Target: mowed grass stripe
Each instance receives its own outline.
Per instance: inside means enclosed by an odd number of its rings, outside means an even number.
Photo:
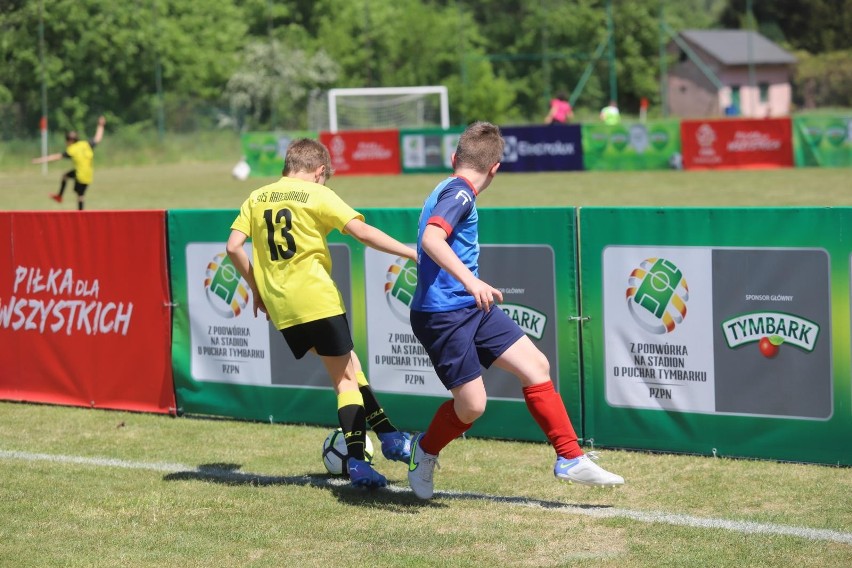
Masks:
[[[741,533],[791,536],[816,541],[824,541],[852,545],[852,533],[832,530],[716,518],[705,518],[668,512],[650,511],[640,511],[596,505],[578,506],[553,501],[447,490],[436,490],[435,497],[450,500],[485,500],[497,503],[528,507],[535,507],[577,515],[599,518],[622,518],[645,523],[659,523],[703,529],[720,529]],[[113,458],[100,458],[0,450],[0,459],[49,462],[64,464],[156,471],[169,474],[170,479],[193,479],[260,486],[277,485],[292,485],[322,487],[348,487],[346,479],[307,475],[301,476],[275,476],[235,471],[231,469],[216,467],[195,467],[174,463],[129,461]],[[409,487],[391,485],[383,490],[398,493],[410,493]],[[362,492],[362,489],[352,487],[352,491]]]

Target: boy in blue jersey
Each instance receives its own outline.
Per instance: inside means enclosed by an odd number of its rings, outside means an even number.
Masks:
[[[426,199],[420,217],[418,235],[418,278],[410,313],[411,328],[428,353],[438,376],[453,397],[439,407],[427,430],[412,441],[408,478],[412,489],[419,498],[428,499],[434,494],[433,474],[439,452],[453,440],[462,435],[486,409],[486,393],[482,376],[482,367],[488,368],[493,364],[519,377],[528,409],[558,454],[553,474],[560,479],[585,485],[606,486],[623,485],[624,479],[599,467],[581,449],[564,405],[551,380],[548,360],[508,315],[494,305],[503,300],[502,292],[478,278],[479,241],[476,199],[491,183],[500,165],[505,144],[498,127],[486,122],[475,122],[465,130],[452,157],[454,175],[441,182]]]

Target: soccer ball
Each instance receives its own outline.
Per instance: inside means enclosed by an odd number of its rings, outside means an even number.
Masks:
[[[232,171],[232,175],[234,179],[241,181],[245,181],[250,176],[251,169],[248,163],[243,159],[233,167]]]
[[[348,472],[347,464],[348,458],[348,452],[343,432],[339,427],[329,433],[324,442],[322,450],[322,459],[326,469],[330,474],[337,475],[341,475]],[[373,453],[373,446],[369,436],[365,436],[365,460],[372,463]]]

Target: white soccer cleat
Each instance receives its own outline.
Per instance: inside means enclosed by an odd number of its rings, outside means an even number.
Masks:
[[[598,458],[593,454],[585,454],[577,458],[571,459],[558,457],[554,467],[554,474],[558,479],[577,484],[604,487],[620,486],[624,484],[624,479],[620,476],[607,471],[592,461]]]
[[[434,486],[433,480],[434,470],[436,466],[440,467],[437,460],[438,456],[427,453],[420,446],[420,441],[424,435],[420,433],[411,442],[411,458],[409,464],[408,478],[410,486],[417,497],[421,499],[429,499],[433,496]]]

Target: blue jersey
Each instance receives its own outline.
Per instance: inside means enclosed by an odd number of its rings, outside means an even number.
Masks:
[[[422,237],[427,226],[431,224],[441,227],[448,235],[447,243],[462,262],[478,279],[478,261],[480,249],[478,239],[478,215],[475,202],[477,191],[465,178],[453,176],[440,183],[426,199],[420,216],[417,243],[418,265],[418,278],[411,309],[423,312],[444,312],[476,305],[475,299],[469,294],[461,283],[435,263],[422,249]]]

